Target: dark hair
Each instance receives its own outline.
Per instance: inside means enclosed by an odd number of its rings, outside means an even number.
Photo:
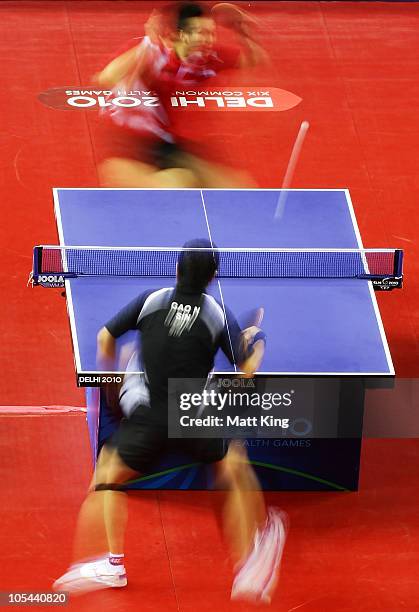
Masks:
[[[195,239],[184,243],[183,248],[187,249],[189,248],[194,249],[198,248],[205,249],[210,249],[206,251],[184,250],[179,254],[178,263],[178,282],[193,289],[202,290],[209,284],[219,266],[219,254],[215,246],[208,239]]]
[[[188,20],[192,18],[203,17],[207,16],[208,10],[196,3],[183,3],[178,6],[177,27],[178,30],[184,30],[186,26]]]

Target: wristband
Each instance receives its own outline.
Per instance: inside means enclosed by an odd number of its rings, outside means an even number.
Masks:
[[[262,331],[258,331],[253,337],[250,345],[253,346],[257,341],[262,340],[263,340],[266,346],[266,334]]]

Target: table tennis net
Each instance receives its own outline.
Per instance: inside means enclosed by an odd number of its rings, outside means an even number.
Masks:
[[[33,278],[36,284],[37,278],[43,275],[62,275],[66,278],[89,276],[156,277],[174,277],[179,256],[184,252],[206,252],[219,258],[218,277],[223,278],[341,278],[402,277],[402,251],[393,249],[232,249],[217,249],[216,253],[210,249],[205,249],[146,247],[130,248],[38,246],[34,250]]]

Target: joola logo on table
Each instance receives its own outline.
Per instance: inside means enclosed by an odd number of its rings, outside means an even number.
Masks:
[[[186,109],[220,111],[225,110],[246,111],[286,111],[296,106],[302,101],[300,97],[291,92],[277,88],[241,88],[231,87],[220,89],[196,89],[173,91],[170,100],[170,104],[173,108],[177,108],[181,111]],[[120,89],[113,91],[107,90],[74,88],[68,87],[66,88],[54,88],[38,94],[38,98],[42,103],[51,108],[62,110],[127,108],[137,109],[161,106],[156,92],[143,90],[128,90]]]
[[[185,331],[189,331],[198,317],[200,312],[200,307],[195,306],[192,311],[192,306],[188,304],[186,305],[180,304],[176,302],[172,302],[169,312],[166,317],[165,321],[165,325],[170,328],[168,333],[173,336],[180,336]]]

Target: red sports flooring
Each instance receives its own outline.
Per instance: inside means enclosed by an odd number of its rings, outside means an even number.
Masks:
[[[226,87],[261,88],[278,87],[302,97],[302,103],[286,112],[208,112],[207,139],[220,160],[248,171],[262,187],[279,187],[300,122],[307,118],[311,125],[292,186],[311,188],[349,187],[365,246],[404,248],[406,281],[403,290],[377,296],[398,376],[418,378],[419,219],[416,206],[419,196],[417,100],[419,96],[419,5],[414,3],[383,3],[253,2],[240,4],[262,20],[263,41],[272,61],[269,67],[240,75],[224,75]],[[12,406],[84,406],[83,393],[76,389],[65,304],[59,292],[26,289],[33,245],[57,241],[52,205],[51,187],[97,187],[96,165],[102,148],[95,111],[59,111],[39,103],[37,95],[52,88],[86,86],[115,49],[131,37],[142,34],[142,25],[155,2],[58,1],[0,2],[0,42],[3,84],[0,100],[0,150],[3,222],[0,227],[2,252],[0,319],[2,346],[0,356],[1,404]],[[418,465],[418,440],[365,440],[359,493],[271,493],[269,500],[287,510],[292,521],[278,591],[270,609],[287,612],[332,611],[419,610]],[[45,410],[45,414],[0,415],[1,526],[0,545],[2,556],[0,590],[46,590],[68,562],[77,511],[90,475],[90,452],[83,413]],[[70,609],[182,611],[249,609],[229,602],[231,571],[216,522],[221,493],[150,492],[132,496],[127,557],[130,584],[126,590],[98,593],[72,601]],[[193,112],[187,124],[194,126]]]
[[[272,493],[267,500],[286,509],[291,518],[291,528],[282,563],[280,583],[270,609],[285,612],[300,610],[314,612],[379,611],[418,610],[419,524],[416,493],[418,444],[416,440],[365,440],[363,452],[363,468],[359,493]],[[1,590],[49,590],[53,580],[65,570],[70,558],[76,515],[90,478],[90,458],[84,415],[70,413],[39,416],[0,416],[2,463],[0,467],[2,513],[0,543],[3,559],[1,578]],[[218,528],[222,493],[206,492],[149,492],[131,494],[127,547],[128,588],[116,591],[100,592],[73,599],[68,607],[72,610],[88,611],[96,608],[108,611],[172,611],[193,612],[217,610],[252,610],[251,606],[229,603],[232,569]]]

